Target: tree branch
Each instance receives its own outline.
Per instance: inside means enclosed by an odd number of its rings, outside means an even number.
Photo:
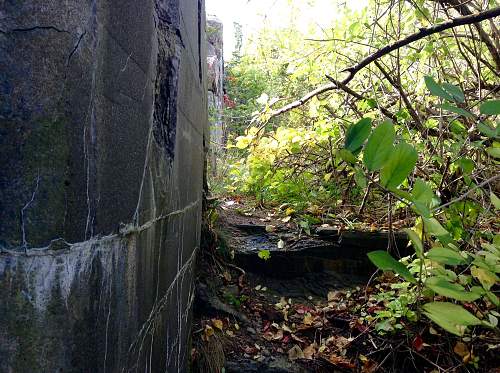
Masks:
[[[427,28],[422,28],[417,32],[384,47],[360,61],[359,63],[345,70],[349,75],[340,82],[345,86],[350,82],[359,71],[376,60],[394,51],[407,45],[431,35],[456,27],[470,24],[474,24],[482,21],[500,16],[500,7],[496,7],[476,14],[459,17],[449,21]],[[332,90],[339,89],[338,85],[332,83],[321,86],[310,92],[301,98],[270,113],[271,118],[275,116],[280,115],[304,104],[314,97],[322,93]]]

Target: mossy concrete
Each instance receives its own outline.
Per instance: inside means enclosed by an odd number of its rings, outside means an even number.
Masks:
[[[207,140],[206,56],[204,4],[202,0],[151,0],[140,2],[133,0],[57,0],[5,2],[0,24],[0,224],[0,372],[183,372],[189,355],[187,345],[193,296],[192,274],[195,253],[199,245],[205,144]]]

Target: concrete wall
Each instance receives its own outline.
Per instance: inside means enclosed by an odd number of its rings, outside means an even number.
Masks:
[[[0,16],[0,372],[178,372],[184,370],[189,353],[187,346],[192,288],[193,259],[199,244],[204,152],[207,117],[205,49],[205,20],[203,0],[27,0],[2,2]]]
[[[223,25],[221,21],[214,16],[209,16],[207,20],[206,30],[207,40],[207,55],[208,77],[208,104],[210,127],[210,156],[211,170],[212,174],[216,174],[217,159],[223,153],[225,144],[225,132],[223,115],[224,101],[224,94],[223,90],[224,80],[223,36]]]

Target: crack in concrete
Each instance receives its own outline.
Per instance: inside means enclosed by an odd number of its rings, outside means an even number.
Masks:
[[[28,244],[26,236],[25,218],[25,214],[24,213],[26,209],[28,209],[31,204],[34,200],[38,191],[39,187],[40,177],[40,172],[38,169],[38,171],[35,188],[33,192],[30,200],[25,204],[21,210],[21,223],[22,243],[22,247],[26,253],[28,249]]]
[[[52,26],[37,26],[39,25],[25,28],[16,28],[8,30],[1,30],[0,28],[0,33],[5,34],[20,33],[25,32],[29,32],[41,30],[49,30],[54,31],[60,33],[64,33],[71,34],[71,32],[67,30],[56,28],[58,27]]]
[[[80,44],[84,36],[86,35],[87,31],[85,30],[79,37],[77,42],[72,50],[69,55],[67,59],[66,67],[67,66],[68,66],[72,57],[79,47]]]

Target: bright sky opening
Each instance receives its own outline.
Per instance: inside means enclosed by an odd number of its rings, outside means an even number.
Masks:
[[[292,13],[291,6],[299,9],[300,16],[298,22],[293,25],[302,31],[306,31],[312,23],[320,27],[325,27],[331,24],[338,14],[341,7],[348,7],[354,10],[359,10],[367,5],[368,0],[300,0],[296,1],[290,0],[206,0],[206,14],[215,16],[223,22],[224,30],[224,54],[226,61],[230,58],[235,46],[234,30],[233,23],[238,21],[242,26],[244,39],[256,32],[265,25],[275,28],[281,28],[289,25]]]

